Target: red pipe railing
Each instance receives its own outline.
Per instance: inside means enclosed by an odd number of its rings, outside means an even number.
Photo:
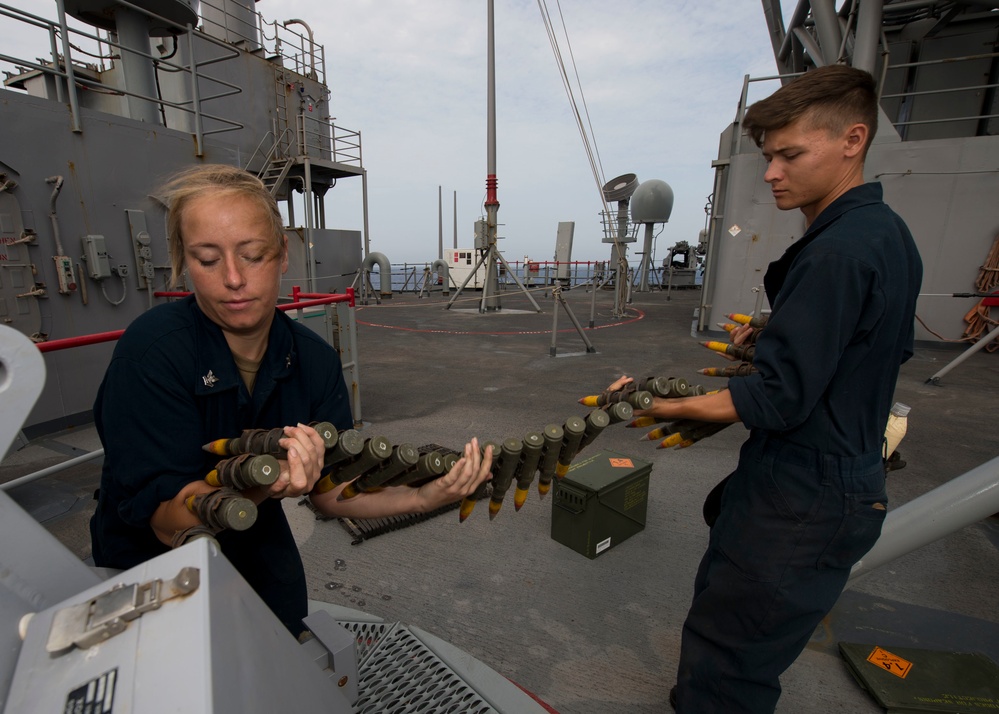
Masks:
[[[343,295],[338,294],[320,293],[303,293],[297,285],[292,288],[292,295],[293,303],[286,306],[279,306],[279,309],[295,309],[302,307],[340,302],[347,302],[351,308],[355,306],[355,291],[353,287],[347,287]],[[303,298],[314,301],[308,303],[298,302]]]
[[[37,343],[39,351],[43,353],[75,347],[118,340],[125,330],[118,330],[108,332],[51,340],[45,342]]]

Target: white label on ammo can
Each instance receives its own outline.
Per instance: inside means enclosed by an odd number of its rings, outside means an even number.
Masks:
[[[596,545],[596,554],[600,554],[611,546],[611,538],[609,537],[604,540],[600,542]]]

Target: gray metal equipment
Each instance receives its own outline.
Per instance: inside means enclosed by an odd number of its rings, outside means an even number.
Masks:
[[[617,202],[617,215],[604,214],[603,218],[604,228],[604,237],[601,242],[612,244],[610,263],[616,271],[615,284],[615,302],[614,315],[619,317],[624,314],[625,306],[629,298],[629,289],[627,254],[627,244],[635,241],[634,229],[630,223],[628,211],[631,197],[639,186],[636,174],[627,173],[610,180],[602,188],[603,197],[607,203]]]
[[[558,222],[554,259],[556,263],[556,279],[562,281],[568,281],[570,277],[571,264],[571,257],[575,223],[574,221]]]
[[[296,712],[350,712],[359,692],[353,636],[335,624],[328,612],[315,613],[306,621],[316,640],[300,645],[209,539],[196,540],[102,582],[96,573],[81,562],[7,496],[0,491],[0,679],[0,707],[5,714],[33,711],[235,712],[271,712],[284,710],[293,691]],[[14,329],[0,325],[0,447],[5,453],[45,383],[45,368],[38,347]]]
[[[654,224],[668,222],[673,207],[674,197],[672,188],[664,180],[652,179],[639,184],[631,199],[631,219],[634,224],[642,223],[645,227],[643,251],[639,271],[639,292],[648,292],[653,248]]]
[[[674,288],[692,287],[696,285],[697,260],[695,250],[685,241],[678,241],[668,252],[667,257],[663,259],[663,274],[662,281],[669,291]]]
[[[357,693],[352,636],[345,633],[339,640],[350,644],[350,651],[315,657],[316,642],[299,645],[210,540],[201,538],[97,584],[53,606],[21,619],[24,640],[6,699],[5,713],[32,711],[92,711],[177,712],[272,712],[284,710],[293,691],[296,712],[352,712],[347,692]],[[323,633],[337,627],[327,613],[319,613]]]

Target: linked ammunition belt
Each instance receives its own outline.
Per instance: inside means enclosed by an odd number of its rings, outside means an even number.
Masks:
[[[485,441],[480,446],[483,452],[492,447],[492,478],[460,502],[427,513],[372,519],[338,519],[356,543],[379,534],[403,528],[458,508],[461,523],[471,514],[477,501],[489,498],[489,520],[498,516],[507,493],[514,489],[514,508],[519,511],[527,498],[529,489],[536,479],[538,494],[542,498],[550,491],[553,481],[565,477],[573,460],[611,424],[631,421],[635,409],[648,409],[656,398],[681,398],[705,393],[704,388],[677,377],[651,377],[633,382],[620,390],[586,397],[578,401],[593,409],[584,417],[571,415],[562,424],[552,423],[521,438],[508,438],[500,443]],[[326,422],[314,425],[326,445],[322,475],[313,492],[323,495],[339,487],[338,502],[388,487],[417,487],[450,472],[462,453],[429,443],[417,449],[408,444],[393,445],[385,437],[376,435],[366,438],[353,428],[338,432]],[[257,514],[252,502],[238,498],[239,490],[272,484],[280,472],[276,460],[285,455],[279,445],[281,429],[246,430],[237,438],[219,439],[203,446],[206,452],[229,457],[219,462],[205,479],[219,490],[212,494],[190,499],[188,506],[209,529],[244,529],[251,526]],[[685,421],[662,423],[644,416],[629,423],[632,428],[659,425],[647,438],[662,439],[659,448],[688,446],[723,429],[728,425]]]
[[[308,506],[316,515],[317,520],[336,520],[339,524],[352,538],[351,545],[358,545],[371,538],[419,524],[459,508],[459,502],[450,503],[429,512],[408,514],[366,519],[329,516],[321,513],[314,507],[309,499],[303,499],[299,504]],[[460,456],[460,453],[446,447],[430,443],[416,449],[421,456],[434,452],[444,455]]]
[[[358,545],[369,539],[382,534],[403,529],[426,521],[459,508],[459,502],[453,502],[430,512],[369,519],[336,518],[341,527],[352,537],[351,544]]]

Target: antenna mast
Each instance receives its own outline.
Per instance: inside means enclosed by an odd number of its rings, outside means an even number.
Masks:
[[[480,252],[480,257],[469,276],[451,299],[446,308],[450,308],[483,263],[485,264],[485,275],[479,312],[493,312],[501,310],[499,294],[498,267],[501,263],[538,313],[542,312],[534,298],[513,272],[497,248],[497,216],[499,205],[497,194],[496,157],[495,69],[494,24],[493,0],[488,0],[487,7],[487,157],[486,199],[485,203],[486,221],[476,223],[476,247]]]
[[[497,196],[496,155],[495,69],[494,14],[494,0],[488,0],[487,7],[487,165],[485,210],[486,208],[486,228],[484,249],[488,251],[486,259],[486,271],[482,304],[484,311],[501,310],[496,256],[497,226],[497,213],[500,205]]]

